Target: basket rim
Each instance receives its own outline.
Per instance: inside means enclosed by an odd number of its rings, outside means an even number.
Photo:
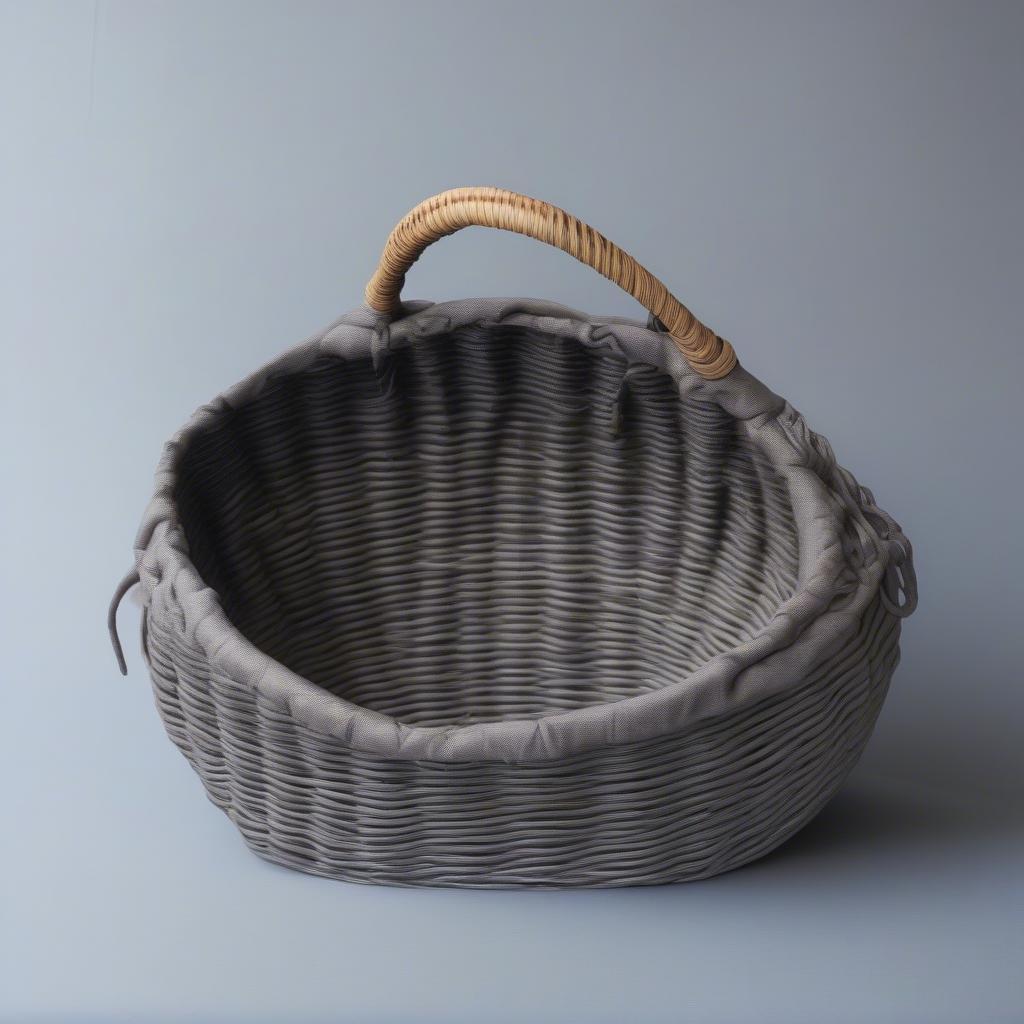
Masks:
[[[897,536],[873,534],[874,560],[853,559],[843,538],[842,522],[854,509],[844,505],[822,476],[819,440],[792,407],[739,366],[719,381],[702,380],[666,336],[630,318],[590,316],[554,303],[520,299],[475,299],[441,303],[406,303],[403,318],[391,322],[366,306],[348,313],[311,338],[279,356],[200,408],[166,445],[156,475],[154,494],[136,537],[135,552],[147,615],[169,615],[198,645],[216,678],[259,694],[318,735],[339,740],[360,751],[399,760],[532,762],[553,760],[614,745],[646,741],[681,732],[708,718],[727,716],[798,684],[817,664],[843,650],[856,636],[862,616],[879,594],[893,544],[908,545],[893,522]],[[173,497],[179,463],[191,440],[217,419],[257,397],[270,381],[302,371],[318,357],[363,358],[472,324],[493,325],[500,323],[520,325],[653,366],[676,380],[682,401],[695,395],[716,403],[744,424],[751,441],[759,446],[788,486],[798,542],[798,574],[793,593],[753,637],[717,655],[666,687],[620,699],[537,716],[457,725],[414,726],[352,702],[304,678],[253,645],[228,618],[217,596],[194,567]],[[870,533],[874,525],[860,517]]]

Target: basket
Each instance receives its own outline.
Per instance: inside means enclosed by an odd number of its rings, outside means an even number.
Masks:
[[[121,584],[110,609],[111,634],[124,672],[115,626],[119,598],[138,581],[143,603],[142,645],[166,731],[256,853],[276,863],[334,878],[370,883],[480,887],[642,886],[707,877],[761,857],[807,823],[837,791],[868,740],[898,659],[899,624],[916,602],[910,544],[793,408],[740,367],[731,347],[693,317],[654,277],[593,229],[550,205],[495,188],[445,192],[418,206],[393,230],[362,307],[202,406],[166,447],[135,547],[135,569]],[[591,317],[551,303],[517,299],[400,303],[404,273],[431,242],[470,224],[513,230],[561,248],[622,286],[653,314],[648,322]]]

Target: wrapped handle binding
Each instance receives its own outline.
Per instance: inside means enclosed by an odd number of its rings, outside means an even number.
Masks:
[[[483,226],[516,232],[557,247],[616,283],[635,298],[661,322],[692,368],[705,379],[722,379],[738,362],[732,346],[699,321],[663,284],[632,257],[588,225],[555,206],[523,195],[492,187],[466,187],[443,192],[420,203],[401,220],[391,232],[377,268],[366,289],[366,302],[375,310],[388,316],[397,314],[406,273],[430,244],[467,226]]]

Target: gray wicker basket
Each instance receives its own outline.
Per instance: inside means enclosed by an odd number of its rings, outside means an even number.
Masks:
[[[651,275],[591,229],[553,207],[510,193],[474,188],[445,193],[418,207],[395,229],[363,307],[203,406],[166,448],[135,548],[136,564],[110,605],[112,638],[118,601],[139,580],[143,599],[143,646],[166,730],[255,852],[275,862],[330,877],[386,884],[529,887],[640,885],[701,878],[739,866],[770,851],[813,817],[837,790],[867,742],[898,657],[899,628],[916,599],[909,543],[797,412],[738,366],[729,346],[702,326]],[[559,245],[626,287],[655,314],[646,326],[523,299],[398,304],[404,271],[431,241],[469,223],[504,227]]]

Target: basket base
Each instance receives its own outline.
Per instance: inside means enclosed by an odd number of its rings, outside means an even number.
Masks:
[[[540,875],[528,878],[481,878],[453,875],[421,879],[383,874],[379,877],[373,874],[340,870],[282,850],[255,835],[250,835],[228,811],[229,816],[238,828],[248,849],[262,860],[279,867],[319,877],[362,885],[401,888],[447,888],[462,889],[554,891],[568,889],[605,889],[650,887],[702,881],[738,870],[766,857],[784,845],[817,817],[834,798],[842,787],[841,783],[804,811],[799,820],[788,823],[776,833],[764,836],[761,842],[735,863],[636,879],[624,877],[566,879],[545,881]]]

